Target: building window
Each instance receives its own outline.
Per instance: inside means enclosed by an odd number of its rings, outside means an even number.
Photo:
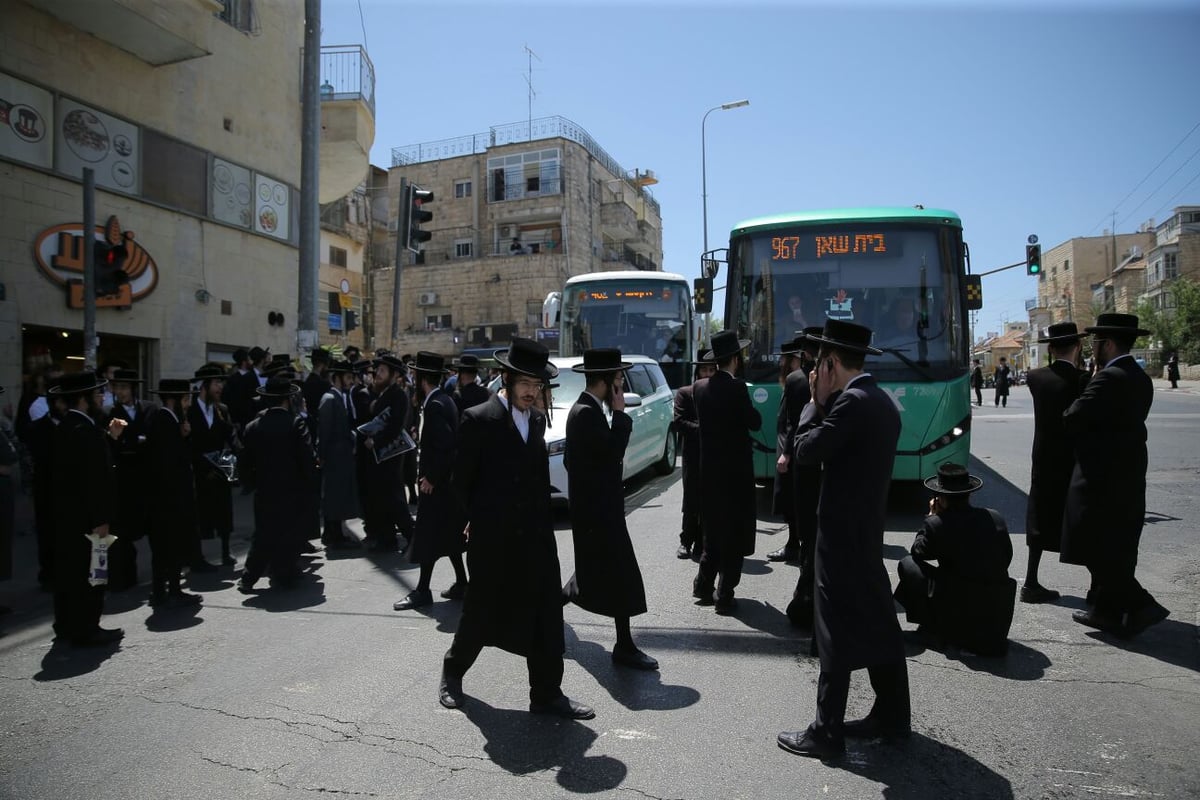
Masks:
[[[258,27],[253,0],[220,0],[223,6],[222,10],[217,13],[218,18],[243,33],[258,33]]]
[[[425,324],[426,330],[442,330],[452,328],[452,314],[442,314],[440,315],[427,315],[425,318]]]
[[[457,180],[454,185],[455,197],[457,199],[471,198],[472,194],[472,182],[469,180]]]
[[[527,300],[526,307],[526,324],[541,326],[542,318],[542,301],[538,300]]]
[[[329,264],[336,267],[347,268],[347,252],[345,249],[333,246],[329,246]]]
[[[469,258],[473,257],[473,242],[470,240],[457,240],[454,242],[455,254],[455,258]]]
[[[1177,257],[1177,253],[1172,252],[1170,253],[1165,253],[1163,257],[1163,280],[1172,280],[1178,277]]]
[[[1069,259],[1065,260],[1064,259],[1063,270],[1067,272],[1070,268],[1070,263]]]
[[[561,194],[560,153],[558,147],[491,158],[487,160],[488,187],[487,196],[490,202],[495,202]]]

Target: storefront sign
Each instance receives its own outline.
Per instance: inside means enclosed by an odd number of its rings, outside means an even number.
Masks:
[[[91,240],[85,239],[81,223],[67,223],[51,227],[41,232],[34,242],[34,254],[38,267],[52,281],[67,288],[69,308],[83,308],[82,281],[83,277],[84,247],[93,242],[105,242],[113,246],[123,246],[126,253],[120,268],[128,278],[114,293],[97,297],[96,307],[125,307],[153,292],[158,280],[158,268],[152,256],[136,239],[133,231],[122,231],[116,215],[109,217],[106,226],[96,226]]]
[[[135,125],[68,99],[60,98],[57,111],[59,133],[55,156],[55,170],[68,175],[79,176],[84,168],[94,169],[96,184],[132,194],[140,192],[138,168],[140,161],[140,131]]]
[[[0,155],[49,169],[52,164],[52,147],[53,137],[49,127],[52,119],[53,101],[49,92],[6,74],[0,73]]]

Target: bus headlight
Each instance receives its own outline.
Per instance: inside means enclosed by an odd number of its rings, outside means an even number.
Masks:
[[[919,456],[925,456],[937,451],[950,445],[955,442],[970,430],[971,420],[970,414],[949,431],[937,438],[920,450],[917,454]]]

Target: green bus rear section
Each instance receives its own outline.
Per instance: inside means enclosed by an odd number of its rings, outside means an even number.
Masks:
[[[970,452],[971,404],[968,374],[950,381],[929,383],[917,382],[879,382],[900,406],[901,430],[893,472],[893,480],[911,481],[921,480],[936,474],[939,464],[951,462],[967,466]],[[756,478],[762,480],[773,479],[776,475],[776,423],[781,391],[778,383],[749,385],[749,392],[754,406],[761,414],[763,421],[762,430],[753,434]],[[962,431],[958,436],[953,435],[956,428]]]
[[[779,228],[793,228],[799,226],[825,226],[835,224],[860,222],[873,223],[892,222],[937,225],[949,225],[961,228],[961,220],[955,212],[943,209],[924,209],[900,207],[865,207],[861,208],[835,209],[799,212],[755,218],[738,223],[732,230],[731,239],[744,235]]]

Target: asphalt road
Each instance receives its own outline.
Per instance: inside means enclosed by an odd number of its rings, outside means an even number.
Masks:
[[[1041,577],[1065,595],[1057,606],[1018,605],[1007,659],[932,651],[909,642],[915,736],[905,744],[852,743],[846,760],[836,768],[787,754],[774,745],[777,732],[807,725],[813,713],[817,663],[807,656],[808,639],[791,628],[782,614],[797,571],[762,560],[783,541],[782,521],[761,517],[758,555],[747,560],[736,616],[720,617],[689,598],[694,564],[674,558],[681,491],[677,474],[631,483],[626,504],[652,610],[634,620],[634,638],[663,664],[659,674],[617,670],[608,658],[615,636],[610,622],[568,606],[565,692],[597,708],[592,722],[566,722],[528,715],[525,664],[509,654],[488,649],[466,678],[467,712],[443,710],[435,699],[440,660],[457,620],[459,604],[441,600],[426,613],[390,611],[415,582],[417,570],[397,557],[317,559],[311,582],[291,593],[246,597],[233,590],[234,570],[191,586],[206,598],[196,615],[150,613],[142,594],[110,598],[107,622],[128,631],[121,649],[83,655],[51,646],[47,599],[19,580],[2,590],[0,601],[16,608],[0,641],[0,798],[295,798],[316,796],[402,798],[558,798],[570,796],[677,798],[957,798],[1194,797],[1200,794],[1200,643],[1197,638],[1200,574],[1193,521],[1200,517],[1196,488],[1200,464],[1200,394],[1157,392],[1150,422],[1151,472],[1139,575],[1172,616],[1133,642],[1120,642],[1071,622],[1087,584],[1086,571],[1047,559]],[[987,482],[977,501],[1001,510],[1014,533],[1014,577],[1025,574],[1024,509],[1033,408],[1024,387],[1016,388],[1007,409],[976,409],[971,469]],[[902,487],[893,492],[885,555],[892,573],[919,521],[925,493]],[[871,698],[864,674],[855,674],[849,716],[865,714]],[[572,570],[571,532],[560,518],[558,541],[564,581]],[[453,573],[443,561],[434,576],[434,591],[448,587]],[[239,534],[244,537],[249,508],[239,505]]]

